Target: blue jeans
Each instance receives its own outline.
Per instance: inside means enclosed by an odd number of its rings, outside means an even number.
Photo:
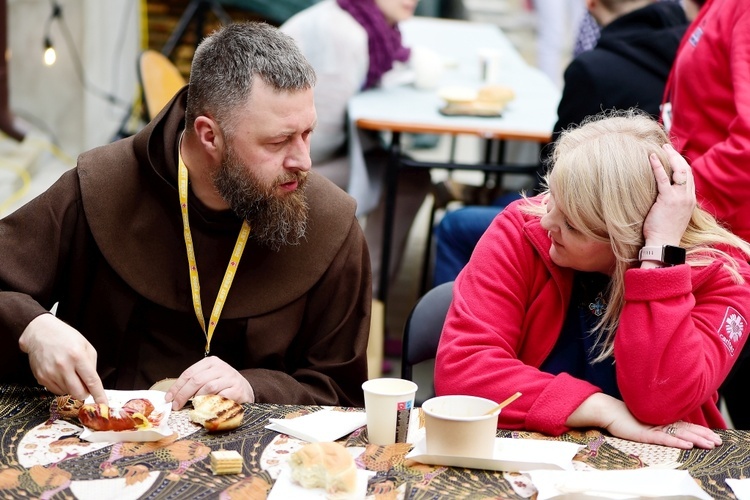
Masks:
[[[435,231],[436,249],[435,266],[433,278],[433,287],[446,282],[455,280],[458,274],[468,262],[477,243],[495,217],[507,204],[520,197],[519,193],[510,193],[500,197],[490,206],[473,206],[463,207],[445,214]]]

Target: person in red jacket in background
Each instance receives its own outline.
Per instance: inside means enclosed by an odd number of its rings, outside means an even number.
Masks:
[[[674,145],[690,162],[694,174],[698,203],[741,238],[750,241],[750,12],[748,1],[740,0],[709,0],[700,10],[682,41],[667,85],[662,113],[663,123],[667,126]],[[741,429],[750,429],[750,415],[745,409],[745,386],[750,380],[750,363],[741,361],[721,391],[734,427]]]
[[[688,449],[694,446],[711,449],[722,441],[711,429],[727,427],[717,406],[718,390],[747,340],[750,311],[750,245],[717,224],[715,218],[697,206],[691,167],[672,147],[658,121],[636,110],[602,113],[588,119],[578,128],[564,131],[556,145],[543,194],[514,202],[496,217],[455,282],[453,298],[440,340],[435,367],[436,394],[468,394],[501,401],[517,391],[524,395],[500,413],[499,427],[558,435],[573,428],[599,427],[620,438]]]

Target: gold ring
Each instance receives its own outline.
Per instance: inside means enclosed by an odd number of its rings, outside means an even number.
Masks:
[[[681,186],[686,184],[686,179],[685,181],[679,182],[674,182],[675,185],[677,185]]]
[[[675,435],[677,429],[675,425],[676,424],[671,424],[666,428],[665,432],[670,435],[673,436]]]

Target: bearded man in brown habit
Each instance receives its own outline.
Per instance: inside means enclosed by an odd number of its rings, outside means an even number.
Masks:
[[[0,222],[0,381],[40,384],[57,394],[70,394],[80,400],[90,393],[97,402],[107,403],[104,389],[144,389],[163,378],[177,378],[166,396],[176,410],[197,394],[219,394],[239,402],[362,406],[361,383],[367,378],[366,355],[371,297],[370,259],[355,213],[355,201],[326,179],[312,172],[308,145],[317,120],[313,98],[314,72],[290,38],[265,23],[237,23],[225,27],[205,39],[195,53],[189,82],[151,123],[135,136],[89,151],[46,192]],[[56,316],[49,312],[57,304]]]

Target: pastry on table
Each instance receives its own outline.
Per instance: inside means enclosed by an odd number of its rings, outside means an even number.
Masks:
[[[293,480],[306,488],[325,488],[328,493],[353,493],[357,483],[357,470],[353,458],[343,445],[335,442],[308,443],[290,456],[289,463]]]
[[[231,430],[235,429],[241,425],[244,413],[244,409],[242,405],[232,400],[219,395],[199,395],[192,398],[193,409],[189,413],[189,417],[191,421],[204,427],[210,432],[217,432]]]

